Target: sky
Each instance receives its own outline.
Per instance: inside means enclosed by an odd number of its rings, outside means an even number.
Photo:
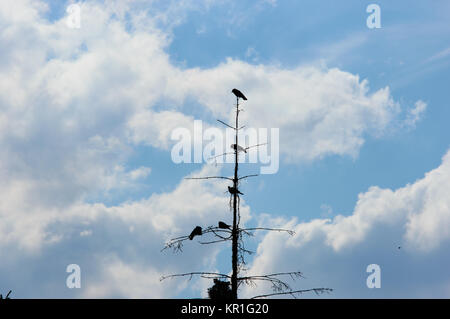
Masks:
[[[247,275],[300,270],[305,277],[289,283],[293,289],[332,288],[333,292],[324,295],[304,294],[303,298],[450,298],[450,153],[449,136],[450,30],[448,1],[287,1],[277,0],[243,1],[204,0],[164,1],[104,1],[8,0],[0,2],[0,233],[0,294],[12,290],[11,298],[204,298],[212,280],[179,278],[160,281],[161,276],[194,271],[231,273],[230,244],[202,245],[200,237],[186,243],[181,254],[162,249],[168,239],[189,234],[196,225],[216,225],[219,219],[231,224],[227,180],[186,180],[191,176],[232,175],[232,165],[202,161],[198,163],[174,163],[172,134],[179,127],[193,134],[194,121],[202,121],[204,129],[226,129],[215,120],[233,121],[233,88],[238,88],[247,96],[240,122],[251,128],[277,128],[279,133],[278,171],[248,179],[240,184],[242,225],[246,227],[277,227],[295,230],[295,234],[262,231],[247,239],[247,246],[255,252],[247,258]],[[67,265],[77,264],[81,271],[81,288],[67,287]],[[261,283],[256,286],[241,286],[239,293],[244,298],[271,292],[271,287]],[[367,265],[380,265],[381,287],[367,287]],[[377,4],[380,9],[380,28],[368,28],[369,4]],[[259,174],[262,162],[241,164],[240,174]],[[73,5],[80,9],[79,28],[73,26]]]

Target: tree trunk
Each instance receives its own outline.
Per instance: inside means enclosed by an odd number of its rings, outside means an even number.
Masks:
[[[232,272],[231,283],[232,295],[233,299],[238,299],[237,289],[238,291],[237,273],[238,275],[238,236],[237,213],[237,197],[238,195],[236,191],[233,195],[233,217],[232,240]],[[236,145],[235,150],[235,165],[233,185],[237,191],[238,187],[238,132],[238,127],[239,105],[239,99],[237,96],[236,111],[236,124],[235,126],[236,130],[235,141]]]

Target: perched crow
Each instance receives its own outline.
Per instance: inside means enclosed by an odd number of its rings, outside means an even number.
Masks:
[[[218,222],[218,227],[222,229],[230,229],[231,227],[232,226],[228,225],[225,223],[221,221]]]
[[[193,230],[189,236],[190,241],[191,240],[197,235],[202,235],[202,227],[198,226],[196,226]]]
[[[239,145],[237,145],[237,151],[239,152],[244,151],[242,152],[247,153],[247,149]],[[236,144],[231,144],[231,148],[235,150],[236,150]]]
[[[228,186],[228,191],[232,194],[238,194],[245,195],[239,191],[239,190],[234,187],[232,187]]]
[[[244,100],[248,100],[247,99],[242,92],[238,90],[235,87],[232,91],[232,92],[236,97],[241,98]]]

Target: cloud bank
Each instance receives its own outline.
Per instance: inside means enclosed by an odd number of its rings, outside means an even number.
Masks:
[[[319,219],[299,223],[296,218],[289,220],[275,220],[281,227],[295,230],[296,234],[292,237],[276,233],[265,235],[257,249],[257,254],[249,271],[253,274],[268,273],[275,271],[302,271],[306,277],[295,284],[302,289],[316,287],[328,287],[336,290],[330,297],[368,298],[373,297],[406,298],[448,298],[450,294],[450,277],[447,270],[450,265],[450,259],[447,253],[450,246],[450,199],[447,192],[450,187],[450,151],[448,151],[439,167],[425,174],[423,178],[405,186],[394,190],[371,186],[367,192],[359,194],[354,210],[350,214],[338,215],[333,218]],[[381,266],[382,289],[370,289],[366,287],[366,267],[371,264],[377,264]],[[246,289],[245,294],[249,297],[258,293],[270,291],[270,287],[261,285],[258,289]]]
[[[209,69],[179,67],[172,62],[168,53],[171,41],[171,21],[181,22],[190,6],[170,6],[156,15],[142,10],[142,3],[109,2],[105,5],[94,1],[81,3],[82,25],[80,29],[67,28],[66,17],[49,20],[44,17],[48,8],[43,1],[0,2],[0,179],[0,255],[4,261],[0,267],[2,284],[28,297],[111,297],[171,297],[181,293],[185,286],[174,283],[163,285],[156,279],[167,271],[176,272],[186,268],[216,267],[217,249],[187,249],[183,265],[172,257],[159,254],[163,240],[193,227],[193,220],[214,224],[218,218],[226,219],[228,199],[223,193],[224,185],[179,183],[172,191],[149,194],[147,198],[109,207],[102,202],[102,194],[115,189],[133,190],[138,180],[148,177],[151,183],[153,164],[127,169],[127,161],[137,147],[148,146],[163,150],[171,148],[170,133],[173,128],[190,125],[195,118],[190,110],[193,105],[212,116],[228,118],[234,100],[229,91],[234,87],[241,88],[249,98],[243,120],[255,127],[280,127],[281,153],[285,159],[294,163],[316,160],[328,155],[356,156],[368,136],[378,137],[395,128],[398,122],[416,124],[427,105],[420,101],[410,110],[394,100],[388,87],[372,92],[367,80],[361,80],[358,75],[334,68],[305,65],[290,69],[277,65],[250,64],[233,58]],[[318,220],[296,226],[298,233],[310,238],[323,237],[325,247],[337,254],[368,237],[378,217],[395,224],[409,216],[404,243],[421,251],[435,250],[448,235],[443,203],[435,210],[416,207],[413,216],[408,208],[426,187],[402,192],[418,194],[407,196],[374,187],[360,199],[352,216],[330,221]],[[78,262],[86,276],[84,289],[79,293],[65,289],[65,265]],[[271,268],[269,246],[267,237],[259,247],[257,260],[263,262],[260,267]],[[305,245],[303,236],[288,240],[288,248]],[[250,207],[243,205],[242,212],[250,218]],[[206,167],[201,173],[212,173],[216,168]]]

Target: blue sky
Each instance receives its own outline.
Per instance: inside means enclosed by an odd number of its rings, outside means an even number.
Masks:
[[[244,225],[276,226],[295,229],[296,235],[290,238],[278,233],[262,233],[248,241],[257,254],[248,260],[249,274],[301,270],[307,278],[293,283],[293,288],[332,287],[336,291],[320,298],[449,297],[450,196],[449,110],[450,52],[449,2],[443,1],[240,1],[97,1],[77,2],[81,9],[81,29],[68,28],[66,8],[73,2],[15,0],[0,3],[0,176],[3,181],[0,194],[0,294],[12,289],[14,298],[81,298],[163,298],[204,296],[210,282],[202,279],[158,281],[164,274],[199,270],[229,272],[229,246],[200,245],[197,241],[189,242],[182,254],[161,253],[165,240],[188,233],[195,225],[211,225],[220,220],[230,221],[226,183],[185,181],[186,175],[231,174],[230,165],[176,164],[171,159],[171,132],[178,127],[192,128],[194,119],[222,129],[215,119],[229,120],[232,116],[232,87],[240,88],[248,97],[242,120],[252,127],[274,127],[280,130],[280,166],[277,173],[250,179],[241,186],[243,193],[242,209]],[[83,287],[72,290],[65,286],[67,264],[81,265]],[[366,288],[366,266],[373,263],[381,266],[382,286],[379,290]],[[374,2],[381,7],[381,29],[368,29],[366,7]],[[271,290],[262,285],[255,288],[242,287],[240,295],[247,297]],[[246,164],[241,167],[243,175],[259,172],[259,164]]]

